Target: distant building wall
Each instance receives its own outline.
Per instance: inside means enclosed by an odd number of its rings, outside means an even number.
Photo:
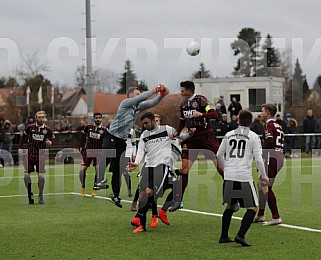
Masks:
[[[236,96],[244,109],[249,109],[256,115],[260,113],[260,106],[264,103],[272,103],[277,105],[278,109],[278,113],[283,114],[284,112],[284,98],[283,94],[284,84],[284,79],[277,77],[235,77],[231,78],[214,78],[194,79],[196,89],[196,93],[206,96],[213,105],[215,104],[221,95],[223,95],[226,107],[228,107],[231,101],[231,97]]]

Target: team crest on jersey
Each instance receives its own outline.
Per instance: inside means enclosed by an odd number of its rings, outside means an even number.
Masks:
[[[32,138],[37,141],[43,141],[44,139],[44,135],[34,134],[32,134]]]
[[[43,134],[47,134],[47,130],[43,130]]]
[[[193,108],[197,108],[198,107],[198,103],[197,102],[193,102],[192,105]]]
[[[99,130],[99,133],[102,134],[104,133],[104,130]]]

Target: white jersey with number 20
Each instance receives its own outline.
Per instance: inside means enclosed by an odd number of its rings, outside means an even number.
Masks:
[[[256,162],[256,165],[262,177],[266,175],[262,155],[262,147],[260,139],[258,135],[252,131],[247,127],[239,126],[238,128],[227,133],[224,138],[219,148],[217,155],[219,162],[224,168],[224,180],[238,181],[243,182],[253,182],[252,171],[253,155]]]

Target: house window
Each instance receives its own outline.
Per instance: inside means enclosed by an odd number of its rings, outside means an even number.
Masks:
[[[266,89],[249,89],[249,110],[253,112],[260,112],[261,110],[261,105],[266,103]]]

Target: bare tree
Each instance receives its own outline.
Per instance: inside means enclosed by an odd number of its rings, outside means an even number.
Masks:
[[[22,56],[22,61],[19,68],[16,69],[16,74],[18,78],[25,79],[32,78],[38,75],[42,74],[42,75],[49,71],[49,66],[47,62],[43,63],[41,61],[39,57],[38,52],[35,52],[31,55]]]
[[[116,91],[119,87],[118,88],[118,83],[119,75],[113,71],[109,70],[105,68],[99,68],[94,71],[94,84],[97,90],[97,91],[101,91],[107,93],[116,93]]]
[[[75,82],[78,87],[85,88],[86,78],[85,66],[83,65],[81,66],[77,66],[75,74]]]

